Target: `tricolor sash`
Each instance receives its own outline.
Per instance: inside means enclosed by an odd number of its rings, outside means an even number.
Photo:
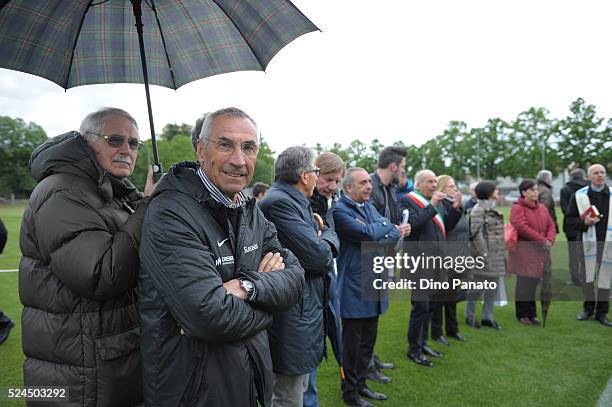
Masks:
[[[430,205],[429,200],[425,197],[418,191],[413,191],[407,194],[408,198],[416,204],[420,208],[424,208]],[[443,217],[440,214],[437,208],[435,206],[436,214],[432,220],[441,232],[445,240],[446,239],[446,235]]]
[[[610,289],[612,278],[612,188],[610,188],[610,196],[607,228],[601,264],[599,265],[598,288],[606,289]],[[588,227],[587,231],[582,234],[582,241],[584,252],[584,260],[586,275],[586,283],[594,282],[598,266],[596,261],[597,245],[596,227],[595,224]],[[589,185],[576,191],[575,196],[579,214],[582,214],[592,206],[588,195]]]

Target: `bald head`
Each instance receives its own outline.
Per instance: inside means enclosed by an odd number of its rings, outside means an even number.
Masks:
[[[587,173],[588,178],[591,182],[592,186],[597,188],[601,187],[605,184],[606,176],[606,170],[604,166],[600,164],[593,164],[588,168]]]

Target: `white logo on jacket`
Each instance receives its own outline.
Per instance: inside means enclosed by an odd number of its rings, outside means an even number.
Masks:
[[[248,253],[254,251],[258,249],[258,244],[256,243],[252,245],[251,245],[247,247],[246,245],[244,248],[244,253]]]

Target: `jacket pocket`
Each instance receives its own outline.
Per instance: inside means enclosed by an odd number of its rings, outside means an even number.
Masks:
[[[206,405],[206,398],[202,386],[204,386],[205,368],[202,357],[195,358],[191,374],[179,405],[189,407],[201,405]]]
[[[121,332],[100,337],[95,339],[97,354],[100,360],[107,361],[118,359],[131,353],[139,349],[140,331],[140,326],[138,325]]]
[[[142,375],[142,366],[139,348],[140,326],[134,326],[122,332],[101,337],[95,339],[96,353],[96,390],[98,407],[107,406],[134,405],[143,401],[142,391],[143,386]]]

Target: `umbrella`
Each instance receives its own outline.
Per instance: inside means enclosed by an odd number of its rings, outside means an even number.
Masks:
[[[149,88],[149,83],[174,89],[195,80],[223,73],[245,70],[265,70],[269,62],[283,47],[296,38],[318,29],[289,0],[0,0],[0,67],[28,73],[48,79],[65,89],[83,85],[109,83],[144,83],[153,148],[154,172],[159,176],[162,171],[157,151]]]
[[[547,253],[547,258],[544,265],[544,273],[543,277],[541,290],[540,294],[542,317],[542,325],[544,329],[545,327],[548,313],[553,294],[552,293],[552,271],[550,253]]]

